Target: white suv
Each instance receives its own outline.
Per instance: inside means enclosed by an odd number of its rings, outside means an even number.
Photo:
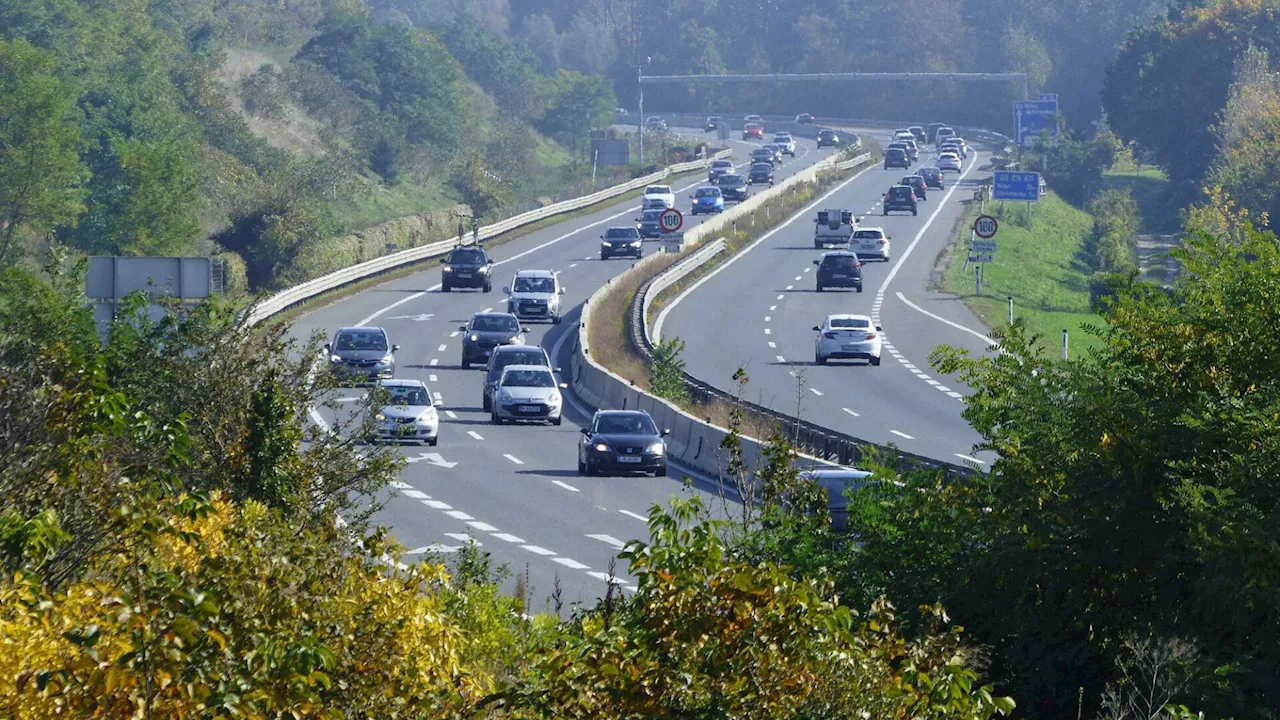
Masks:
[[[796,154],[796,142],[790,133],[782,132],[774,135],[772,142],[778,145],[785,146],[784,152],[794,158]]]
[[[850,247],[860,259],[875,258],[885,262],[889,261],[891,257],[891,237],[887,235],[884,229],[879,227],[869,227],[867,228],[858,228],[852,233]]]
[[[815,341],[815,364],[824,365],[830,359],[867,359],[872,366],[880,365],[882,345],[881,328],[873,325],[870,317],[863,315],[841,314],[828,316],[822,325],[812,328],[817,334]]]
[[[548,270],[518,270],[511,285],[503,288],[503,292],[509,296],[507,312],[515,316],[522,321],[534,321],[545,320],[558,325],[562,319],[561,297],[566,291],[560,284],[556,273]]]
[[[674,208],[675,204],[675,198],[671,187],[667,185],[653,185],[647,187],[644,192],[642,200],[643,209],[665,209]]]

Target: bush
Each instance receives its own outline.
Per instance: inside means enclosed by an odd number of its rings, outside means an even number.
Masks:
[[[1089,266],[1096,271],[1114,273],[1124,273],[1136,267],[1135,257],[1136,239],[1139,222],[1137,205],[1127,189],[1110,189],[1100,193],[1088,204],[1088,211],[1094,218],[1093,227],[1084,247]]]
[[[682,402],[688,400],[688,393],[684,381],[685,363],[681,357],[686,343],[678,338],[661,341],[652,350],[650,390],[655,396],[674,402]]]
[[[270,119],[279,117],[284,112],[287,95],[282,75],[274,65],[264,63],[258,71],[241,79],[241,91],[245,107],[250,114],[260,117]]]

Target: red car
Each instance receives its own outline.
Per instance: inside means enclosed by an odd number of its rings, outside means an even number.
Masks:
[[[744,128],[742,139],[746,140],[754,138],[760,140],[764,140],[764,127],[758,124],[752,123],[746,125]]]

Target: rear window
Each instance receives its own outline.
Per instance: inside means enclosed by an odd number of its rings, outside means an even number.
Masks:
[[[672,191],[669,186],[650,186],[645,189],[645,194],[668,194]]]
[[[913,194],[911,188],[895,187],[890,190],[891,196],[896,199],[909,199]]]
[[[754,172],[764,172],[766,173],[772,171],[772,166],[766,163],[757,163],[752,165],[751,170]]]
[[[855,257],[847,255],[839,256],[828,256],[823,259],[822,264],[823,268],[840,270],[847,269],[851,269],[855,267],[856,261]]]
[[[886,152],[886,156],[902,156],[905,154],[905,150],[898,148],[889,148]]]
[[[844,328],[865,329],[870,328],[870,322],[864,319],[850,318],[836,318],[831,321],[831,328]]]
[[[855,239],[879,239],[883,237],[882,231],[876,230],[859,230],[854,232],[853,237]]]

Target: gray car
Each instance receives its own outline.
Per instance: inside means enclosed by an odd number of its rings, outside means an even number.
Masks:
[[[520,270],[515,275],[512,285],[503,288],[503,292],[509,296],[507,305],[508,311],[522,321],[547,321],[558,325],[562,319],[561,296],[565,294],[564,288],[560,286],[556,273],[549,270]]]
[[[339,381],[345,384],[360,384],[374,382],[380,378],[391,378],[395,371],[394,353],[399,350],[399,346],[390,344],[385,330],[380,327],[349,327],[339,329],[330,343],[325,344],[324,349],[328,353],[330,370]]]
[[[539,366],[512,365],[505,368],[498,383],[491,407],[491,418],[494,425],[512,421],[543,421],[558,426],[562,423],[563,397],[560,390],[568,386],[557,381],[550,368]]]
[[[491,412],[492,408],[491,403],[503,370],[507,367],[513,365],[537,366],[551,368],[558,376],[561,368],[552,368],[549,356],[541,346],[499,346],[493,350],[488,365],[482,393],[482,406],[484,412]]]
[[[460,331],[464,333],[460,367],[468,370],[472,364],[486,363],[495,348],[504,345],[524,345],[523,335],[526,331],[514,315],[507,313],[476,313],[467,325],[460,326]]]
[[[419,380],[390,379],[381,381],[370,397],[370,403],[367,411],[373,414],[369,420],[373,439],[404,442],[419,442],[432,446],[437,445],[439,434],[439,418],[437,409],[441,403],[432,399],[431,391]]]

